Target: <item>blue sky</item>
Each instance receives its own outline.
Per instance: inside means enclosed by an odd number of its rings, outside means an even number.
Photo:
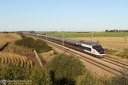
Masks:
[[[32,30],[39,31],[103,31],[106,29],[128,29],[128,0],[0,0],[0,31],[28,31]]]

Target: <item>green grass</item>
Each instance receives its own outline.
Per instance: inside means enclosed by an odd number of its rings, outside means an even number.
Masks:
[[[82,32],[84,33],[80,32],[63,32],[65,33],[59,32],[55,32],[53,33],[47,33],[47,35],[52,36],[60,37],[64,36],[66,38],[81,37],[91,37],[91,33],[86,33]],[[119,33],[111,32],[94,32],[93,35],[93,37],[123,37],[128,36],[128,32],[117,32]]]

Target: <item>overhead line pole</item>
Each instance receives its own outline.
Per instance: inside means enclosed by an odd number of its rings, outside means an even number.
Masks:
[[[64,36],[65,38],[64,34],[64,30],[62,33],[63,42],[62,40],[62,44],[64,47]]]

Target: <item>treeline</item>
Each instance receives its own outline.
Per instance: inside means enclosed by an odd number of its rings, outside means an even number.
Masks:
[[[38,39],[39,40],[36,40],[30,37],[27,37],[22,34],[21,35],[22,39],[15,41],[15,44],[18,45],[26,47],[33,49],[34,49],[39,53],[48,51],[52,49],[46,42]]]
[[[105,32],[128,32],[128,30],[121,30],[116,29],[112,30],[105,30]]]

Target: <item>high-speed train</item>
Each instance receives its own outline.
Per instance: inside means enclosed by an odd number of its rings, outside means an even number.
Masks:
[[[74,49],[80,51],[93,55],[97,57],[104,57],[105,53],[105,52],[101,45],[96,42],[84,41],[71,40],[69,39],[61,38],[50,36],[48,36],[40,34],[36,34],[36,36],[41,38],[46,39],[48,40],[62,45],[63,43],[63,45]]]

